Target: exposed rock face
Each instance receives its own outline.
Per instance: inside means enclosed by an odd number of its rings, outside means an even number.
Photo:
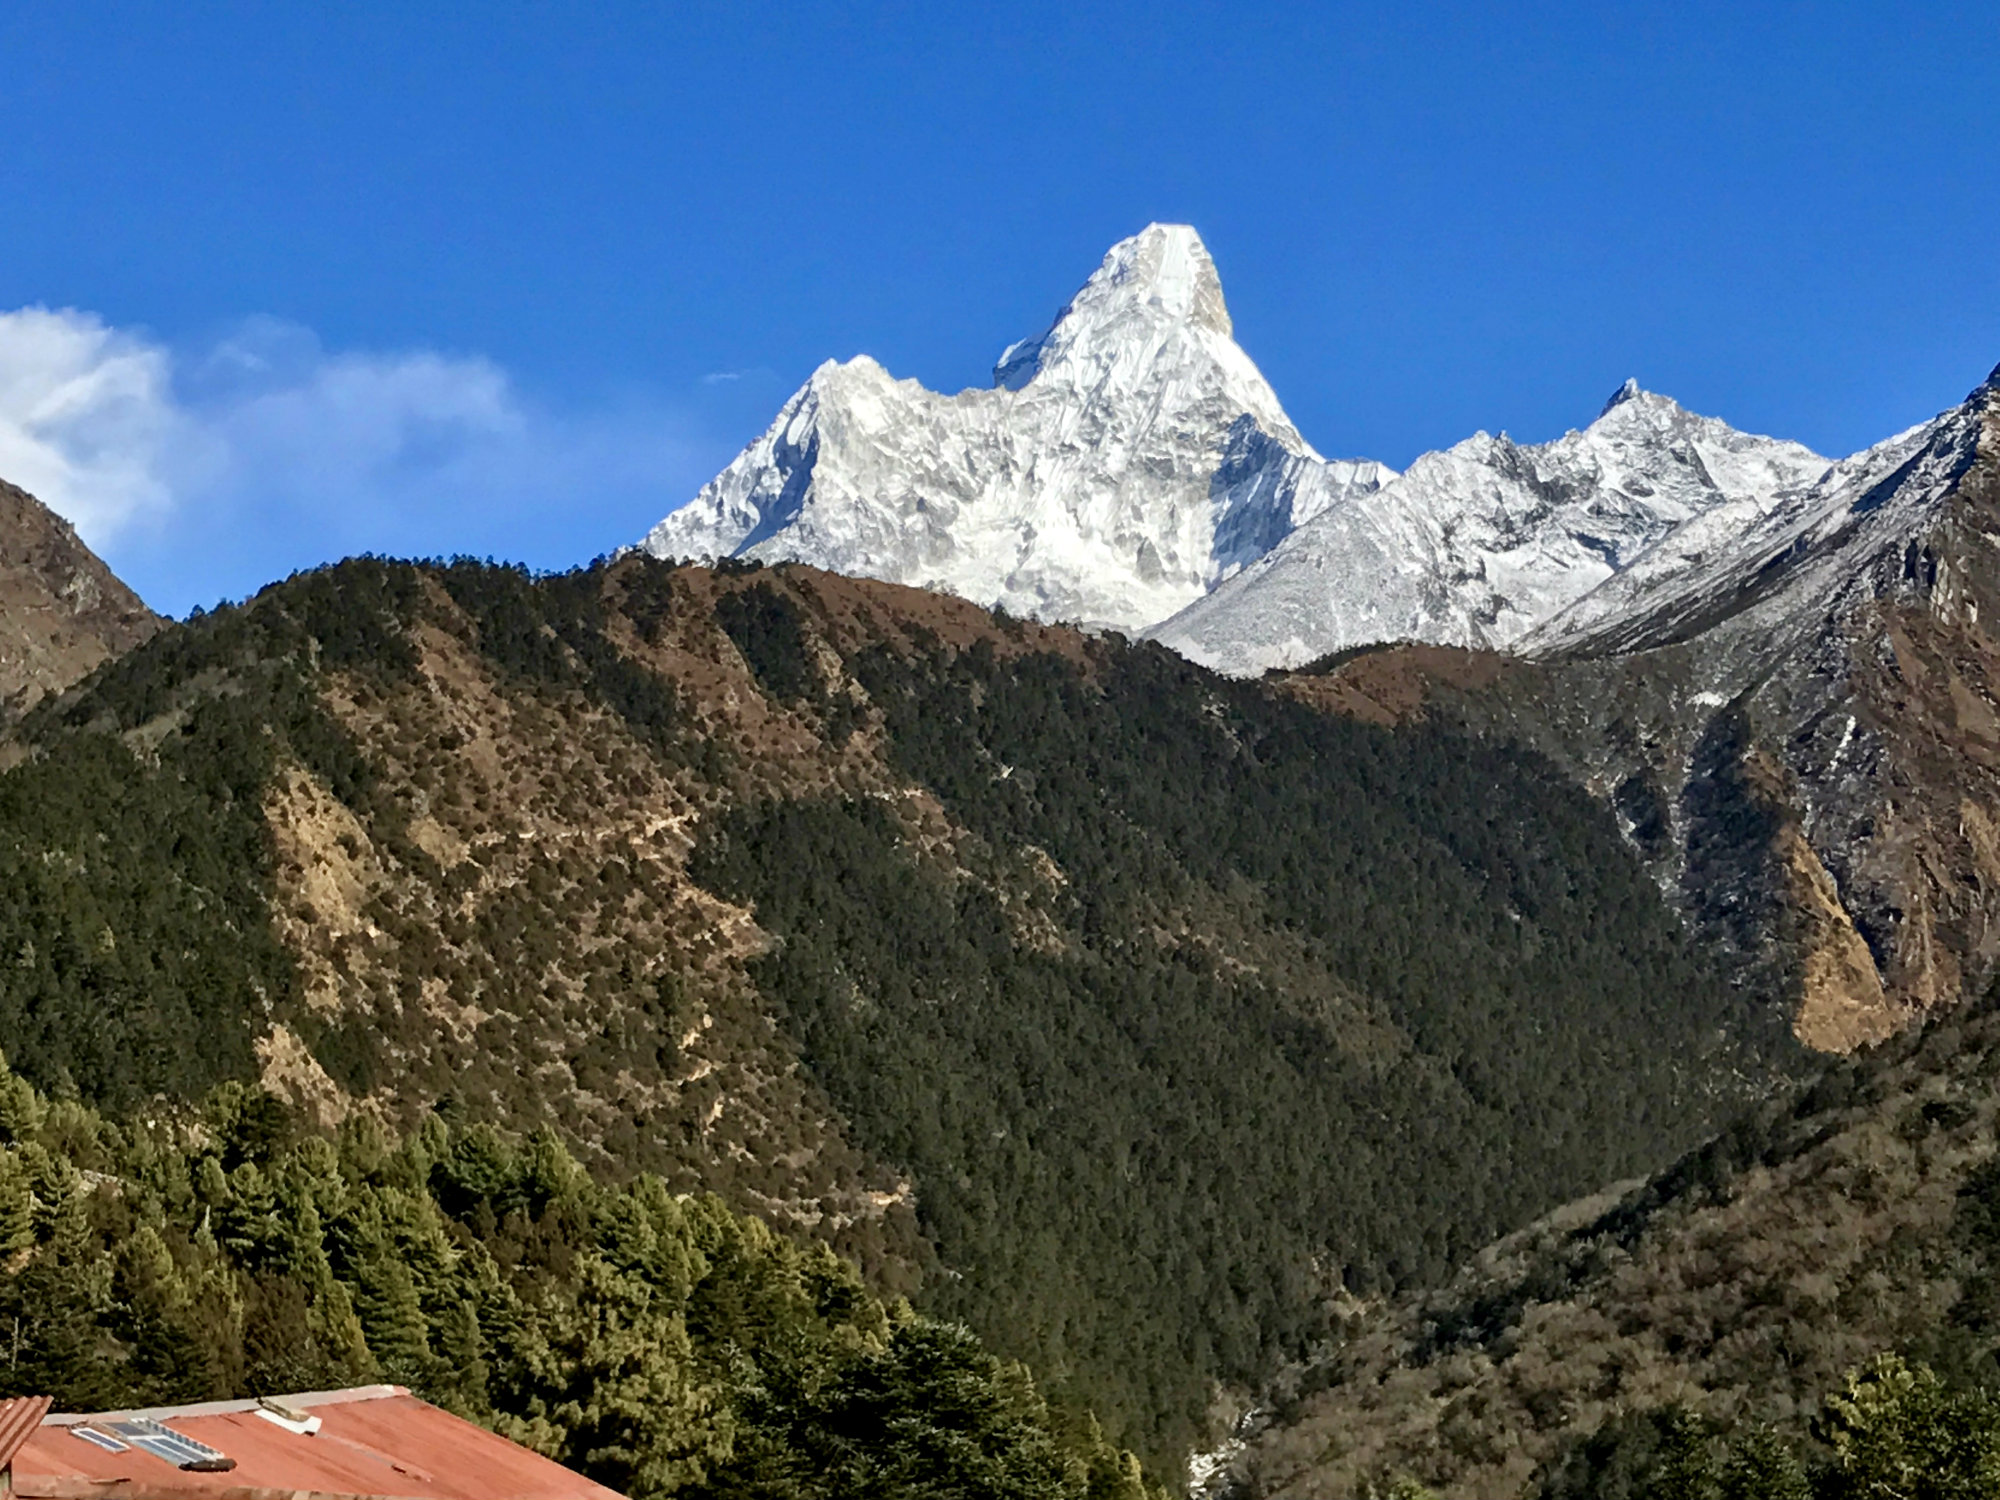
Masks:
[[[1748,435],[1627,382],[1590,426],[1543,445],[1525,446],[1481,433],[1442,452],[1426,454],[1380,492],[1354,495],[1307,520],[1265,556],[1148,633],[1203,664],[1235,675],[1303,664],[1331,652],[1389,640],[1505,648],[1625,570],[1641,565],[1656,545],[1681,532],[1732,535],[1808,490],[1828,469],[1828,461],[1795,443]]]
[[[1819,482],[1776,503],[1720,549],[1707,546],[1702,516],[1669,535],[1650,555],[1518,642],[1530,659],[1496,659],[1484,676],[1445,670],[1405,649],[1360,659],[1298,690],[1374,708],[1394,700],[1358,685],[1395,680],[1400,662],[1426,687],[1399,700],[1538,744],[1608,800],[1685,907],[1749,969],[1788,967],[1801,1040],[1838,1051],[1875,1039],[1987,985],[2000,965],[2000,518],[2000,371],[1958,408],[1830,469]]]
[[[1825,1052],[1846,1052],[1892,1033],[1901,1017],[1886,995],[1875,960],[1841,902],[1838,886],[1797,828],[1789,827],[1780,843],[1780,856],[1790,877],[1789,892],[1800,931],[1800,994],[1793,1028],[1804,1044]]]
[[[1304,520],[1381,486],[1394,472],[1372,462],[1326,462],[1300,437],[1256,367],[1236,344],[1213,261],[1192,228],[1157,224],[1116,246],[1047,332],[1007,348],[994,369],[994,388],[943,395],[894,377],[868,356],[820,366],[765,433],[689,504],[665,518],[642,543],[655,556],[794,559],[853,576],[937,588],[1019,614],[1140,628],[1168,616],[1264,553]]]
[[[71,526],[26,492],[0,480],[0,719],[19,713],[47,694],[68,687],[104,660],[137,645],[159,629],[161,622],[80,540]]]

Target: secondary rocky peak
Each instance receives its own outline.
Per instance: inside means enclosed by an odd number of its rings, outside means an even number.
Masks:
[[[1745,434],[1628,381],[1588,428],[1533,446],[1483,433],[1414,461],[1405,473],[1358,504],[1326,507],[1245,570],[1148,633],[1203,663],[1235,674],[1300,664],[1354,646],[1402,640],[1461,646],[1508,647],[1646,557],[1663,539],[1692,524],[1702,531],[1696,550],[1711,549],[1779,502],[1808,488],[1827,471],[1827,461],[1798,444]]]
[[[1586,431],[1612,431],[1627,427],[1658,427],[1663,425],[1698,426],[1723,431],[1734,431],[1719,419],[1704,417],[1689,410],[1672,397],[1645,388],[1633,379],[1628,379],[1609,399]]]

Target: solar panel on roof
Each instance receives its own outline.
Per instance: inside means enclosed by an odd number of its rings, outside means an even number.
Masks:
[[[174,1430],[157,1421],[141,1418],[117,1421],[106,1424],[113,1433],[131,1444],[181,1469],[226,1469],[234,1467],[234,1461],[218,1450]]]
[[[92,1427],[79,1425],[68,1428],[73,1435],[109,1452],[120,1452],[127,1451],[128,1445],[111,1436]]]

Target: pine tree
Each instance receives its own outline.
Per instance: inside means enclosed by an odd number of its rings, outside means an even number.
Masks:
[[[1756,1428],[1735,1438],[1722,1467],[1720,1491],[1723,1500],[1813,1500],[1811,1481],[1801,1460],[1781,1438],[1768,1428]]]
[[[41,1124],[43,1108],[31,1084],[14,1073],[8,1065],[4,1052],[0,1052],[0,1142],[15,1143],[31,1139]]]
[[[364,1248],[355,1265],[355,1308],[371,1354],[389,1380],[422,1387],[431,1375],[432,1362],[428,1323],[410,1269],[388,1244],[378,1239]]]
[[[0,1150],[0,1265],[11,1261],[16,1255],[34,1243],[35,1233],[31,1186],[25,1165],[16,1150]]]

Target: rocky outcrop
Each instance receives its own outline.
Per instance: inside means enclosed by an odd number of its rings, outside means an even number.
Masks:
[[[0,480],[0,719],[17,715],[44,696],[78,681],[99,663],[149,638],[162,623],[77,536],[73,528],[27,492]]]

